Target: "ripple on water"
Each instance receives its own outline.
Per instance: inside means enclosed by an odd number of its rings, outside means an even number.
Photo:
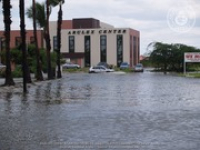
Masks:
[[[84,73],[78,74],[66,74],[62,79],[50,81],[38,82],[29,87],[29,93],[25,96],[23,96],[21,88],[17,88],[4,90],[0,89],[0,120],[1,133],[0,136],[0,149],[35,149],[39,150],[47,149],[51,150],[69,148],[71,143],[75,147],[82,146],[82,149],[88,149],[88,143],[95,149],[101,148],[108,149],[139,149],[144,150],[148,149],[163,150],[170,150],[174,149],[178,150],[187,149],[198,150],[199,146],[200,132],[200,113],[199,109],[200,105],[199,100],[200,94],[195,91],[200,91],[200,81],[196,79],[179,77],[170,74],[166,75],[158,73],[144,72],[145,73],[116,74],[88,74]]]

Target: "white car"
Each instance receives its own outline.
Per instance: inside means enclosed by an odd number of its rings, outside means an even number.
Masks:
[[[92,66],[91,68],[90,66],[89,73],[95,73],[108,72],[114,72],[114,70],[112,69],[107,68],[103,66]]]
[[[139,63],[134,67],[134,71],[137,72],[143,72],[144,71],[143,66],[141,63]]]

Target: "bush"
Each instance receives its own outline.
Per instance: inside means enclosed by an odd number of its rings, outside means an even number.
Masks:
[[[0,77],[5,77],[5,69],[0,69]]]
[[[16,66],[15,70],[12,72],[13,79],[14,78],[18,78],[22,77],[22,73],[23,75],[21,66]]]

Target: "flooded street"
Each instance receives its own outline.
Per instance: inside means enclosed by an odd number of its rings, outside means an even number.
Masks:
[[[143,72],[145,73],[138,73],[122,74],[118,73],[98,74],[78,73],[64,74],[62,79],[58,80],[39,82],[35,83],[29,87],[29,93],[25,96],[21,93],[22,89],[13,89],[3,92],[0,88],[0,150],[74,150],[78,149],[83,150],[92,150],[107,149],[112,150],[116,149],[123,150],[130,149],[137,150],[199,150],[200,146],[200,79],[179,77],[174,75],[165,75],[161,73]]]

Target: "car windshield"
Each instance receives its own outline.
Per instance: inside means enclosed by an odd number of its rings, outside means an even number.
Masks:
[[[101,69],[105,70],[106,68],[104,66],[100,66],[100,70]]]
[[[120,65],[128,65],[128,63],[126,62],[124,62]]]
[[[105,62],[100,62],[96,65],[99,66],[103,66],[107,68],[109,68],[109,65]]]
[[[97,66],[95,67],[92,68],[94,69],[99,69],[99,67]]]
[[[136,67],[142,67],[142,64],[137,64]]]

